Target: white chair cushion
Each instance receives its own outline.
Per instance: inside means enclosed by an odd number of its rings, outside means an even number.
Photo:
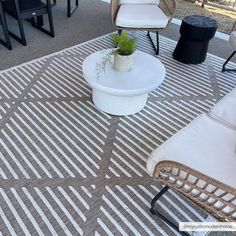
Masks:
[[[159,5],[159,0],[120,0],[119,3],[120,4],[154,4]]]
[[[125,5],[121,5],[118,12],[116,19],[116,25],[120,27],[135,28],[164,28],[167,26],[168,22],[168,18],[162,11],[159,7],[155,5],[127,4]]]
[[[236,31],[232,31],[234,32],[231,32],[229,39],[229,41],[234,50],[236,50]]]
[[[236,88],[233,89],[233,90],[224,97],[213,107],[209,113],[210,115],[221,122],[225,123],[226,125],[230,126],[236,130]]]
[[[236,131],[233,130],[204,114],[202,114],[157,149],[152,153],[147,162],[147,169],[151,176],[153,175],[156,164],[162,161],[168,160],[178,162],[198,171],[212,178],[236,188]]]

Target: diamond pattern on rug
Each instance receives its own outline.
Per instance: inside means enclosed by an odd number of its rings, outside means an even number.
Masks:
[[[146,173],[146,162],[151,152],[185,126],[201,113],[208,112],[218,100],[236,86],[236,78],[229,73],[221,73],[221,66],[225,60],[209,54],[206,61],[199,65],[186,65],[173,60],[171,55],[177,42],[160,36],[160,53],[158,57],[166,67],[167,73],[165,80],[159,88],[149,94],[147,105],[140,113],[130,116],[117,117],[106,114],[98,110],[91,101],[91,90],[83,78],[81,64],[87,56],[98,50],[113,47],[109,34],[101,37],[31,62],[0,72],[0,179],[1,183],[0,194],[0,234],[7,235],[178,235],[175,231],[149,212],[151,199],[160,191],[161,185]],[[161,201],[160,208],[175,221],[204,221],[207,215],[171,190]],[[144,33],[135,33],[138,40],[138,49],[150,54],[154,55],[152,47]]]
[[[164,64],[167,71],[165,83],[160,86],[160,89],[151,93],[154,96],[166,97],[187,96],[191,97],[192,96],[211,96],[213,93],[212,84],[209,78],[209,74],[207,70],[207,63],[205,62],[199,66],[200,65],[188,65],[177,62],[168,54],[162,56],[162,61]]]
[[[88,213],[91,208],[92,200],[94,196],[95,186],[84,186],[76,187],[72,185],[69,185],[65,187],[60,186],[50,187],[47,186],[43,187],[31,187],[11,188],[7,191],[0,187],[1,203],[5,205],[5,207],[0,209],[1,219],[0,217],[1,231],[3,235],[61,235],[82,235],[84,231],[84,225],[88,217],[90,217]],[[3,228],[4,224],[8,226]]]

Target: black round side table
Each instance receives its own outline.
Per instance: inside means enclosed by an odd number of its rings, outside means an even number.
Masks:
[[[201,63],[205,60],[208,48],[208,43],[214,36],[217,29],[217,21],[211,18],[203,16],[195,15],[191,15],[193,16],[188,16],[183,19],[180,29],[181,36],[175,49],[173,54],[173,58],[181,62],[188,64],[197,64]]]

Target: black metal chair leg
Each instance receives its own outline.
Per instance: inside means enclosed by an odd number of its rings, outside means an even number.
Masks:
[[[53,7],[57,5],[57,4],[56,0],[53,0],[51,3],[51,7]]]
[[[71,0],[67,0],[67,17],[71,17],[71,16],[76,9],[77,9],[79,4],[79,0],[75,0],[75,6],[73,7],[71,7]]]
[[[50,32],[50,36],[53,37],[55,36],[54,29],[53,20],[51,7],[50,2],[50,1],[51,0],[47,1],[47,6],[48,14],[49,24]]]
[[[67,0],[67,17],[71,17],[71,0]]]
[[[47,3],[47,10],[49,22],[49,30],[48,30],[44,28],[43,28],[41,23],[38,24],[38,20],[36,24],[35,21],[32,21],[32,26],[33,26],[43,32],[47,34],[52,37],[54,37],[55,36],[53,22],[51,7],[51,3],[50,0],[47,0],[46,5]],[[42,15],[41,17],[43,17]]]
[[[235,50],[225,62],[223,65],[222,70],[222,72],[227,71],[236,71],[236,69],[227,69],[226,66],[227,64],[235,54],[236,52]]]
[[[9,35],[19,42],[23,44],[25,47],[26,45],[26,40],[24,31],[23,26],[23,22],[20,14],[20,10],[18,0],[16,0],[14,1],[15,5],[16,13],[17,21],[19,28],[20,33],[20,37],[13,33],[14,32],[9,31]]]
[[[185,232],[179,231],[179,227],[172,222],[158,211],[155,206],[156,202],[170,189],[168,188],[170,187],[166,186],[152,199],[151,204],[151,208],[150,210],[152,214],[156,215],[161,218],[164,222],[174,229],[180,234],[184,236],[189,236],[189,234]]]
[[[24,45],[26,45],[26,38],[24,32],[23,23],[23,19],[26,19],[30,21],[32,25],[33,26],[43,32],[51,36],[52,37],[54,37],[54,32],[53,21],[52,17],[51,4],[50,0],[46,0],[46,4],[42,2],[41,3],[43,4],[36,6],[38,5],[34,6],[37,8],[26,9],[21,11],[20,9],[18,0],[14,0],[15,7],[14,8],[14,12],[7,4],[3,7],[7,8],[5,10],[16,19],[19,27],[20,35],[20,36],[10,31],[9,30],[9,35]],[[43,25],[43,15],[44,15],[46,14],[48,15],[49,23],[49,30],[44,28]]]
[[[41,15],[42,16],[37,16],[37,25],[39,26],[43,26],[44,24],[43,20],[43,16]]]
[[[156,55],[159,55],[159,34],[157,30],[156,34],[156,37],[157,45],[155,45],[149,31],[148,31],[147,35],[152,45]]]
[[[26,19],[30,22],[31,22],[31,25],[34,26],[36,24],[41,27],[44,25],[43,16],[37,16],[35,21],[35,17],[31,17],[30,19]]]
[[[152,199],[151,204],[151,210],[154,209],[156,203],[169,189],[169,188],[167,185],[163,188],[162,188],[160,192]]]
[[[12,50],[12,47],[9,36],[8,29],[6,21],[6,19],[3,9],[1,1],[0,4],[0,20],[3,28],[3,32],[5,37],[5,41],[1,39],[0,38],[0,43],[2,44],[10,50]]]
[[[74,7],[70,6],[73,4],[71,4],[71,0],[67,0],[67,17],[71,17],[71,16],[75,10],[79,7],[79,0],[75,0],[75,5]],[[52,4],[51,5],[52,7],[56,5],[56,0],[53,0]]]
[[[156,49],[156,55],[159,55],[159,33],[157,30],[156,35],[157,46]]]

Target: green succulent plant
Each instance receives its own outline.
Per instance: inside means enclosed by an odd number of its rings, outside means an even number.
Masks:
[[[136,42],[135,38],[130,37],[127,33],[127,32],[124,31],[120,34],[112,34],[112,39],[114,43],[117,47],[117,50],[114,52],[117,54],[125,56],[132,55],[136,48]]]

